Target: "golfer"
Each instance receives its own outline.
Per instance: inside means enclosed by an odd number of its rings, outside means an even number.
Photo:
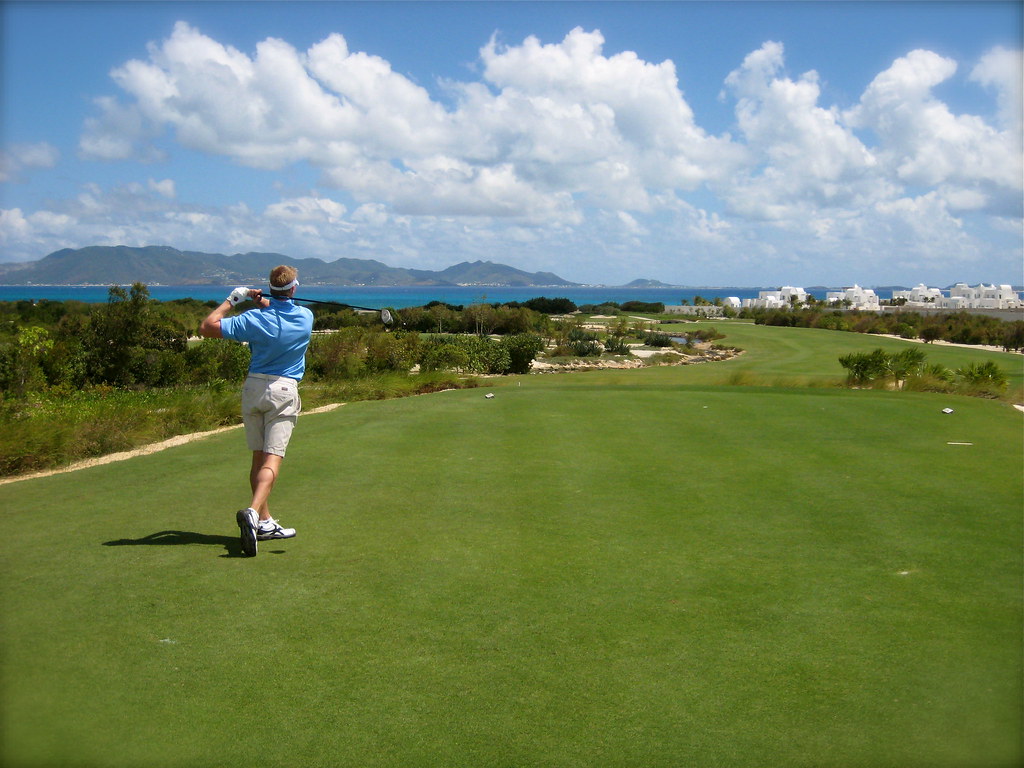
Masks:
[[[236,513],[243,554],[251,557],[257,555],[257,541],[295,537],[296,529],[282,528],[270,514],[268,500],[279,473],[282,461],[301,407],[298,385],[305,371],[305,353],[310,340],[313,318],[309,309],[297,305],[291,300],[298,285],[297,270],[281,264],[270,271],[270,299],[265,298],[260,291],[238,286],[200,325],[200,335],[209,338],[226,338],[248,343],[251,353],[251,362],[242,395],[242,413],[248,446],[252,453],[250,480],[252,495],[250,506]],[[246,300],[253,300],[258,307],[235,316],[226,316],[231,309]]]

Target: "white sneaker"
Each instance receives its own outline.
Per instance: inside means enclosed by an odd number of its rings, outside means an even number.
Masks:
[[[256,538],[262,541],[278,539],[285,539],[295,537],[297,531],[292,528],[282,528],[276,520],[271,519],[269,520],[260,522],[256,530]]]
[[[242,554],[249,557],[257,556],[257,540],[256,531],[258,518],[256,512],[250,509],[246,509],[237,511],[236,518],[240,531],[240,539]]]

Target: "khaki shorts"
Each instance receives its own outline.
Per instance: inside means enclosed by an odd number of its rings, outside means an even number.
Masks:
[[[242,401],[242,415],[249,450],[284,456],[301,407],[297,381],[287,377],[250,373],[243,386]]]

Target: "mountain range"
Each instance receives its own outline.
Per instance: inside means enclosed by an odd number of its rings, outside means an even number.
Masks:
[[[548,272],[529,273],[512,267],[487,261],[465,262],[437,271],[391,267],[375,260],[342,258],[329,262],[314,258],[293,258],[283,254],[254,252],[230,255],[178,250],[168,246],[129,247],[125,246],[92,246],[78,249],[62,249],[33,262],[0,265],[0,285],[128,285],[139,282],[149,285],[209,285],[256,284],[263,281],[274,266],[287,263],[298,269],[302,283],[308,285],[387,286],[475,285],[521,287],[579,285]]]

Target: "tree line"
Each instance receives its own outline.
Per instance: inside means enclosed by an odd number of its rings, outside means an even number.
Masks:
[[[185,299],[162,302],[150,298],[147,286],[138,282],[127,288],[112,285],[105,304],[45,300],[0,303],[0,395],[17,398],[39,391],[72,391],[95,385],[142,388],[238,381],[245,377],[249,361],[248,347],[232,341],[194,339],[199,323],[216,303]],[[439,302],[394,311],[397,321],[394,331],[385,332],[373,316],[324,305],[314,306],[314,331],[333,331],[313,336],[307,358],[307,375],[313,379],[349,378],[389,371],[442,370],[490,374],[525,373],[548,340],[565,339],[569,332],[547,312],[576,310],[569,300],[540,298],[526,302],[459,306]]]
[[[755,323],[767,325],[816,328],[864,333],[893,335],[907,339],[920,339],[927,343],[942,340],[958,344],[999,346],[1008,351],[1024,350],[1024,320],[1007,321],[987,315],[978,315],[963,311],[932,315],[925,315],[911,311],[889,312],[881,313],[855,310],[843,311],[824,309],[816,306],[800,309],[744,309],[738,313],[738,317],[753,319]]]

